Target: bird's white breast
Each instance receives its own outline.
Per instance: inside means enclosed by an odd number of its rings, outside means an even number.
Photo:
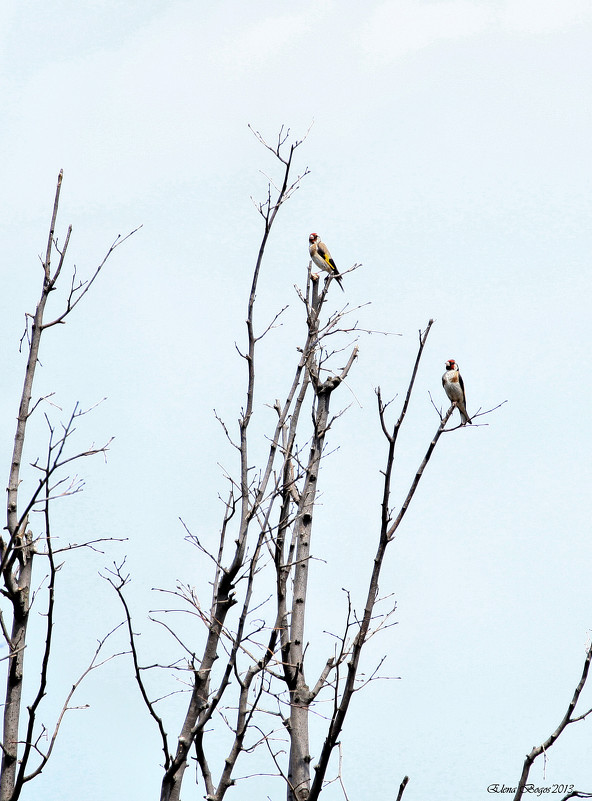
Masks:
[[[444,388],[449,399],[453,402],[463,401],[463,391],[458,380],[458,375],[456,371],[450,370],[445,373],[444,378]]]

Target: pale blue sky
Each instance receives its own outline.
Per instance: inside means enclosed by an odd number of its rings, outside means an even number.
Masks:
[[[79,428],[81,446],[115,437],[107,465],[84,463],[85,492],[55,508],[66,538],[129,537],[106,556],[76,554],[61,576],[59,643],[70,643],[54,671],[53,686],[67,689],[101,635],[120,619],[119,608],[95,572],[126,552],[145,652],[164,659],[165,638],[145,621],[145,612],[163,603],[148,590],[186,580],[205,592],[199,555],[185,544],[178,516],[206,537],[217,532],[224,483],[217,463],[234,470],[234,457],[212,415],[214,407],[232,424],[241,406],[245,372],[233,346],[244,341],[245,302],[262,227],[249,197],[262,198],[274,163],[249,132],[248,123],[272,140],[283,123],[299,138],[313,125],[294,166],[312,171],[280,216],[269,248],[258,300],[259,326],[288,302],[285,324],[264,343],[255,425],[263,433],[304,324],[293,286],[306,278],[308,233],[320,231],[341,270],[361,261],[364,267],[344,280],[349,303],[372,303],[359,314],[364,326],[404,335],[362,339],[359,359],[336,403],[353,406],[334,428],[329,445],[341,450],[325,462],[314,543],[313,604],[330,611],[337,629],[347,586],[359,607],[378,533],[380,474],[386,452],[376,419],[374,386],[388,396],[404,392],[420,328],[435,318],[403,439],[394,490],[404,492],[438,423],[427,392],[445,406],[440,380],[446,359],[456,358],[464,375],[470,412],[509,400],[484,426],[447,435],[440,444],[388,559],[381,590],[398,600],[398,624],[372,643],[368,665],[388,653],[384,673],[402,680],[373,684],[355,699],[344,746],[344,777],[351,801],[393,797],[402,775],[411,775],[405,801],[482,801],[491,782],[517,783],[524,755],[559,723],[578,679],[591,629],[589,367],[592,6],[581,0],[327,2],[98,2],[4,3],[0,12],[1,140],[5,192],[0,309],[4,362],[2,453],[7,474],[23,361],[17,352],[25,311],[33,311],[57,173],[64,168],[59,234],[73,223],[72,257],[81,272],[90,271],[117,234],[144,226],[111,260],[85,304],[63,329],[51,331],[43,346],[37,394],[54,390],[63,409],[108,398]],[[131,799],[158,796],[160,747],[122,659],[89,679],[77,698],[92,709],[71,713],[48,769],[27,797],[98,801],[115,793]],[[579,723],[531,774],[534,784],[571,783],[592,792],[592,723]],[[311,620],[311,668],[325,661],[328,645],[318,634],[327,624]],[[231,791],[237,801],[264,796],[260,787],[244,782]],[[181,719],[173,714],[166,728],[175,736]],[[187,783],[184,801],[204,794]],[[327,801],[342,797],[336,784],[326,792]],[[282,799],[283,788],[264,788]]]

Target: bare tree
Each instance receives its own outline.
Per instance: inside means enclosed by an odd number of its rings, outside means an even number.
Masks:
[[[374,551],[359,556],[367,559],[368,581],[364,596],[356,601],[347,593],[347,608],[340,632],[331,632],[333,644],[314,675],[306,635],[314,521],[327,448],[327,436],[345,411],[333,411],[333,399],[354,369],[362,330],[349,303],[335,311],[327,310],[333,276],[322,281],[309,264],[305,289],[295,288],[306,326],[290,380],[282,398],[274,401],[275,424],[267,437],[267,454],[256,470],[252,462],[259,432],[253,431],[260,341],[273,330],[284,309],[258,331],[255,316],[256,299],[268,240],[279,210],[300,185],[308,170],[292,179],[293,156],[302,142],[291,143],[283,130],[272,147],[256,134],[281,168],[277,187],[270,181],[266,200],[256,206],[265,226],[254,268],[246,315],[246,347],[239,352],[246,365],[246,391],[235,434],[219,417],[223,431],[237,454],[237,474],[227,473],[228,487],[219,534],[214,548],[186,528],[187,537],[211,567],[211,596],[205,606],[193,586],[180,583],[166,594],[181,603],[182,611],[200,622],[203,637],[196,642],[163,619],[173,607],[152,613],[182,651],[182,659],[173,657],[167,665],[143,665],[125,591],[129,577],[117,563],[106,575],[123,604],[135,678],[144,703],[158,731],[163,751],[161,801],[178,801],[192,751],[207,801],[220,801],[239,778],[239,766],[256,750],[266,755],[269,766],[264,772],[278,778],[289,801],[316,801],[330,782],[338,780],[347,799],[341,772],[341,737],[354,695],[378,675],[378,665],[369,677],[361,670],[362,654],[370,638],[390,625],[393,608],[381,604],[380,583],[385,558],[442,435],[462,427],[449,425],[456,404],[438,415],[433,436],[427,443],[400,503],[393,503],[391,490],[399,433],[405,422],[433,319],[419,333],[417,353],[398,414],[393,421],[380,387],[376,391],[378,420],[385,438],[381,512],[367,527],[376,534]],[[42,291],[34,314],[28,315],[24,337],[29,350],[9,476],[6,535],[0,536],[1,595],[0,627],[8,648],[0,788],[0,801],[14,801],[47,764],[73,696],[84,677],[115,655],[102,655],[112,631],[101,639],[84,672],[75,679],[51,728],[40,722],[40,707],[46,694],[52,657],[58,553],[76,546],[56,546],[50,513],[54,500],[80,492],[81,484],[67,475],[68,465],[88,456],[106,453],[110,443],[73,452],[71,445],[77,422],[86,412],[77,406],[59,427],[46,415],[48,437],[47,452],[30,466],[38,479],[30,491],[23,482],[23,454],[28,422],[49,398],[31,401],[42,336],[49,329],[63,323],[86,294],[114,250],[131,235],[117,238],[88,281],[79,281],[74,272],[60,311],[46,322],[46,305],[63,271],[71,230],[60,247],[55,235],[62,176],[60,172],[42,271]],[[170,692],[153,699],[146,672],[156,668],[176,672],[188,690],[188,701],[174,739],[169,736],[160,703]],[[549,749],[570,724],[584,719],[592,710],[573,716],[588,675],[592,652],[589,648],[582,675],[566,713],[556,730],[526,757],[515,800],[522,798],[533,762]],[[38,664],[31,664],[29,621],[35,594],[33,569],[42,560],[47,567],[43,611],[44,627]],[[22,696],[25,666],[35,685],[27,703]],[[563,799],[592,797],[590,793],[573,789]],[[227,751],[221,759],[218,730],[225,732]],[[396,799],[401,800],[410,779],[404,776]],[[473,414],[473,421],[494,410]]]
[[[51,754],[62,720],[74,691],[84,676],[101,664],[102,640],[85,673],[76,680],[53,727],[49,732],[38,721],[39,706],[47,692],[48,674],[52,652],[55,605],[54,592],[58,568],[55,559],[57,553],[76,546],[55,547],[52,535],[50,510],[53,501],[79,492],[83,486],[80,481],[67,475],[67,466],[83,458],[106,453],[110,443],[72,453],[69,446],[77,422],[85,412],[77,404],[66,422],[58,427],[52,424],[47,413],[48,442],[45,458],[38,457],[31,466],[39,478],[30,492],[23,487],[23,456],[28,424],[34,412],[39,410],[48,398],[41,398],[32,404],[33,388],[42,337],[49,328],[63,324],[88,291],[113,251],[128,237],[117,237],[89,280],[78,281],[75,268],[61,309],[54,318],[46,320],[46,305],[62,274],[72,230],[68,228],[63,244],[59,245],[55,232],[62,179],[62,171],[58,178],[45,256],[42,260],[42,289],[34,314],[26,314],[26,329],[21,342],[29,346],[22,393],[19,404],[8,486],[6,534],[0,537],[0,591],[6,603],[0,610],[0,627],[8,648],[6,696],[4,705],[0,801],[17,801],[26,783],[41,773]],[[26,667],[31,675],[38,675],[37,688],[30,702],[24,705],[23,692],[30,614],[34,597],[33,584],[33,567],[41,556],[48,564],[48,577],[44,590],[46,596],[45,627],[39,665]],[[51,264],[55,255],[58,265]]]
[[[379,387],[376,391],[378,419],[386,442],[381,510],[367,528],[376,535],[375,550],[358,557],[367,559],[368,581],[365,595],[357,605],[347,593],[347,609],[340,633],[332,632],[333,647],[320,661],[322,668],[310,678],[310,646],[306,640],[307,604],[315,512],[329,433],[343,412],[332,412],[333,399],[354,368],[362,328],[353,319],[358,310],[347,303],[336,311],[327,311],[333,276],[322,282],[309,265],[305,290],[296,287],[306,326],[291,380],[283,396],[270,404],[275,411],[275,425],[267,437],[267,455],[256,469],[252,461],[258,344],[274,327],[283,310],[258,332],[254,315],[257,291],[270,232],[280,208],[297,189],[308,170],[291,179],[293,157],[301,142],[288,144],[288,133],[281,132],[274,147],[256,134],[281,167],[281,180],[269,186],[266,200],[257,206],[265,227],[255,263],[246,314],[247,342],[240,354],[247,366],[246,391],[235,435],[223,420],[219,421],[238,458],[237,476],[227,474],[228,488],[219,535],[213,548],[187,528],[187,536],[211,567],[211,597],[205,605],[192,585],[179,583],[175,590],[162,590],[182,605],[153,612],[153,618],[168,630],[183,655],[166,665],[142,664],[125,588],[130,576],[116,564],[106,576],[118,594],[125,610],[136,681],[145,705],[158,730],[164,756],[160,801],[178,801],[192,750],[207,801],[221,801],[240,777],[238,766],[258,749],[267,755],[269,768],[250,770],[251,775],[279,777],[289,801],[316,801],[334,777],[329,771],[335,769],[342,788],[340,740],[352,699],[379,671],[364,676],[360,667],[364,648],[373,635],[390,625],[393,609],[381,605],[380,584],[384,560],[442,435],[462,428],[449,423],[457,404],[438,414],[435,431],[418,458],[418,466],[399,505],[393,502],[391,490],[399,434],[407,415],[433,319],[419,333],[417,353],[396,419],[389,422],[391,401],[386,402]],[[170,736],[161,703],[172,691],[153,701],[147,672],[163,667],[176,672],[188,686],[188,702],[175,739]],[[174,611],[186,613],[203,623],[203,639],[197,643],[162,618]],[[480,429],[478,419],[494,409],[474,413],[472,431]],[[219,731],[224,733],[228,748],[221,759]],[[400,783],[397,799],[401,799],[410,779],[406,775]],[[330,768],[334,752],[339,751],[338,766]]]
[[[142,697],[159,730],[164,757],[161,801],[178,801],[191,748],[195,753],[208,800],[220,801],[234,782],[239,756],[258,747],[268,750],[273,772],[285,781],[288,801],[317,800],[326,784],[330,757],[336,748],[353,695],[365,682],[358,676],[362,651],[371,634],[387,624],[390,612],[378,614],[376,609],[383,558],[410,504],[424,470],[455,407],[442,415],[398,514],[393,513],[390,490],[397,437],[407,411],[420,361],[433,320],[420,335],[418,352],[400,416],[389,431],[385,404],[378,389],[378,415],[388,444],[382,508],[376,553],[372,562],[364,610],[359,616],[351,602],[343,630],[318,677],[307,679],[305,627],[313,519],[327,434],[341,413],[331,415],[331,401],[353,367],[358,351],[355,341],[362,332],[356,322],[349,322],[356,310],[348,306],[325,315],[326,302],[333,278],[327,278],[323,286],[309,263],[306,291],[296,290],[306,318],[306,332],[292,380],[282,401],[275,400],[276,421],[265,462],[256,474],[250,462],[250,426],[254,412],[257,343],[273,328],[278,316],[259,334],[255,331],[254,311],[257,288],[268,238],[278,211],[299,185],[307,169],[293,181],[290,176],[294,154],[301,143],[287,144],[287,134],[282,131],[274,148],[258,137],[282,167],[282,177],[275,191],[270,183],[266,200],[257,207],[265,224],[247,307],[247,346],[241,354],[247,365],[246,396],[235,441],[225,423],[220,421],[239,458],[238,478],[228,477],[229,487],[217,550],[212,552],[190,531],[187,535],[213,564],[212,599],[206,611],[192,588],[180,584],[174,593],[205,625],[205,639],[200,648],[183,640],[165,623],[184,650],[191,679],[190,700],[174,748],[166,731],[165,723],[149,693],[124,592],[128,576],[116,565],[109,578],[125,606],[136,677]],[[312,776],[309,724],[312,708],[322,697],[332,708]],[[230,732],[229,750],[216,776],[209,744],[210,728],[219,722]],[[263,617],[261,598],[275,597],[273,616]],[[290,751],[284,760],[281,741],[288,737]]]

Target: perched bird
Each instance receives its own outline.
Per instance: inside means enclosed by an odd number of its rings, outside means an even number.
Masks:
[[[442,383],[448,397],[452,403],[456,403],[460,413],[462,424],[473,423],[466,412],[466,398],[463,380],[460,374],[458,366],[454,359],[451,359],[446,362],[446,371],[442,377]]]
[[[341,276],[336,266],[326,245],[321,240],[319,235],[315,233],[311,233],[309,237],[309,252],[312,260],[317,267],[327,272],[335,278],[343,292],[342,280]]]

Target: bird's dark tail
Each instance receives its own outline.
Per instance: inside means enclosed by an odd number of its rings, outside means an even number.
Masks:
[[[466,411],[466,406],[465,408],[464,404],[461,406],[459,406],[459,411],[461,415],[461,422],[465,424],[472,424],[472,420],[471,419]]]

